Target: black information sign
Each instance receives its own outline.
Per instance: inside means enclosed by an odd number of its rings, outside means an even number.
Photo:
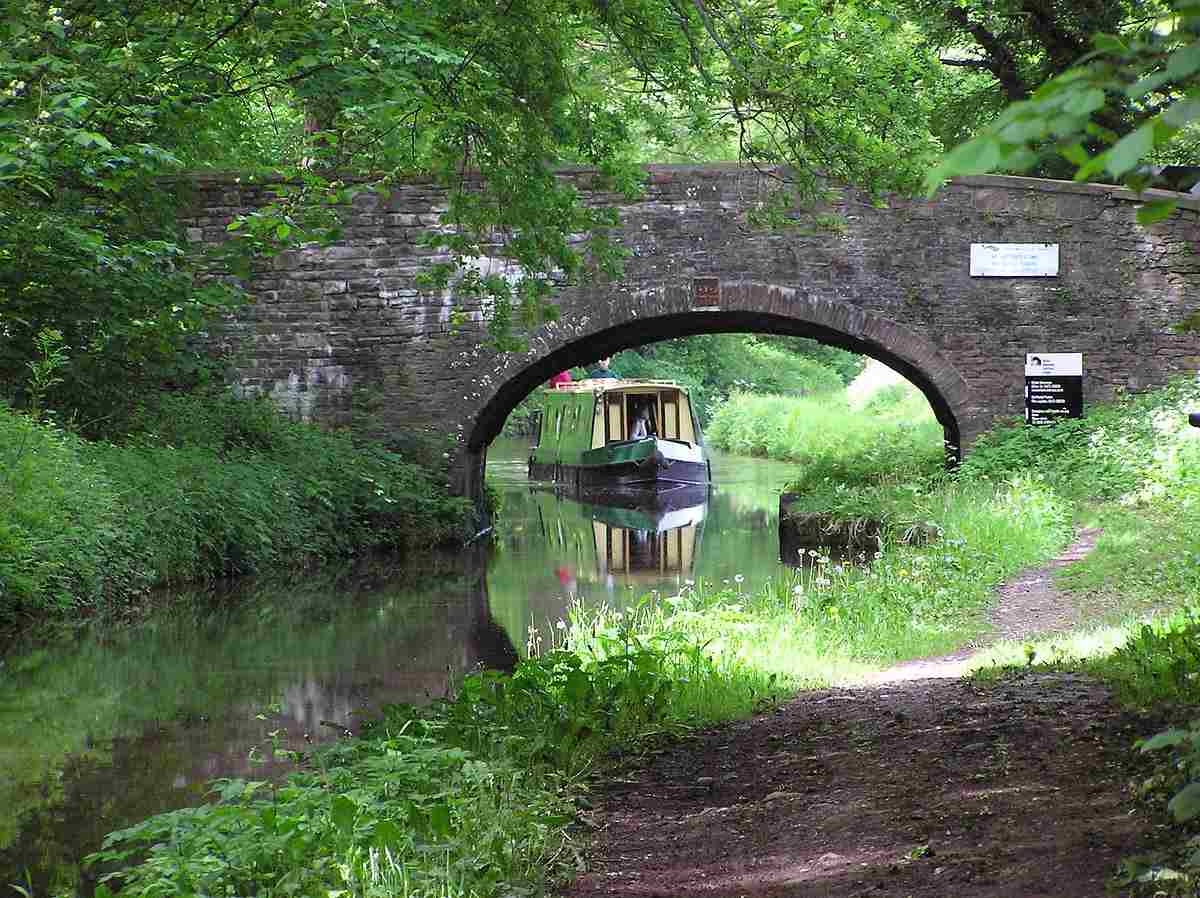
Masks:
[[[1043,425],[1052,424],[1064,418],[1081,418],[1083,409],[1082,370],[1082,355],[1078,353],[1027,353],[1025,369],[1025,409],[1026,423],[1032,425]]]

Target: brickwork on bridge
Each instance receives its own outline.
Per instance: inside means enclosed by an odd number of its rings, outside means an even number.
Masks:
[[[557,371],[648,341],[728,329],[806,335],[875,356],[905,374],[925,391],[951,439],[965,448],[998,417],[1021,413],[1025,352],[1083,352],[1087,403],[1163,383],[1171,375],[1200,368],[1198,339],[1172,327],[1200,310],[1200,201],[1186,199],[1168,220],[1143,228],[1135,224],[1136,196],[1116,188],[1019,178],[987,177],[956,180],[930,200],[895,197],[879,204],[852,190],[843,190],[821,213],[795,212],[795,226],[770,231],[749,221],[779,180],[770,173],[725,166],[651,166],[644,197],[634,202],[596,193],[620,206],[619,240],[630,253],[619,281],[592,280],[562,290],[560,319],[534,333],[528,353],[500,356],[489,350],[480,307],[465,304],[466,325],[452,325],[453,293],[418,289],[415,278],[436,256],[418,242],[419,234],[438,223],[445,195],[430,184],[401,187],[386,198],[362,193],[345,212],[345,237],[337,246],[281,254],[247,284],[258,300],[230,329],[241,341],[237,373],[244,388],[269,394],[297,416],[333,422],[347,416],[355,387],[374,391],[386,424],[395,432],[455,435],[455,477],[458,490],[477,491],[484,451],[515,403]],[[1060,276],[1047,278],[982,278],[969,275],[969,247],[978,242],[1059,244]],[[199,178],[194,212],[184,224],[193,242],[220,241],[232,216],[263,203],[264,188],[221,178]],[[593,175],[577,169],[562,173],[586,191]]]

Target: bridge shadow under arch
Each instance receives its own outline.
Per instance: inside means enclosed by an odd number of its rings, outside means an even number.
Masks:
[[[523,399],[557,373],[568,368],[587,365],[619,351],[669,339],[714,333],[759,333],[805,337],[877,359],[903,375],[924,394],[943,430],[951,460],[961,458],[964,432],[963,421],[972,417],[967,382],[928,339],[904,325],[845,304],[810,297],[798,289],[757,283],[722,284],[721,308],[679,311],[681,288],[661,287],[641,292],[639,308],[623,321],[565,341],[532,358],[499,386],[481,409],[466,440],[465,464],[478,470],[468,473],[466,480],[482,486],[486,448],[501,431],[510,412]],[[665,310],[657,315],[651,309],[656,305]]]

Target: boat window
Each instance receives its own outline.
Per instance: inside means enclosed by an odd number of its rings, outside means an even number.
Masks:
[[[627,418],[629,426],[628,439],[639,439],[658,434],[656,401],[654,395],[634,395],[629,397]]]
[[[680,439],[680,428],[678,394],[674,392],[662,394],[663,402],[662,436],[669,439]]]
[[[604,411],[605,405],[601,402],[596,402],[593,409],[592,440],[591,444],[592,448],[598,448],[604,446],[606,441],[605,436],[605,420]]]
[[[699,435],[695,426],[693,414],[687,395],[680,395],[679,400],[678,421],[679,439],[692,443],[700,443]]]
[[[607,442],[623,441],[625,437],[625,422],[624,407],[621,394],[617,394],[607,397]]]

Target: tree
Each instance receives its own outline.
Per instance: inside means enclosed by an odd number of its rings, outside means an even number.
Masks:
[[[552,313],[552,290],[592,269],[614,271],[619,257],[605,237],[612,213],[589,206],[553,174],[556,164],[591,164],[615,191],[637,191],[639,162],[662,153],[738,156],[749,163],[790,163],[799,193],[817,196],[822,174],[879,189],[918,184],[925,160],[939,149],[928,133],[924,83],[936,77],[936,64],[902,23],[855,2],[656,0],[261,0],[171,0],[142,6],[90,0],[60,7],[43,0],[0,0],[0,384],[19,399],[35,336],[47,327],[61,331],[71,356],[52,398],[59,404],[99,416],[133,384],[189,380],[201,369],[188,348],[209,320],[240,302],[236,288],[196,285],[194,255],[173,226],[177,190],[163,176],[199,167],[268,172],[293,184],[276,206],[239,224],[235,244],[259,254],[287,242],[336,236],[336,227],[302,215],[348,195],[334,172],[366,175],[365,190],[415,174],[432,175],[451,188],[445,228],[430,237],[452,260],[429,275],[444,282],[458,263],[499,244],[526,276],[516,285],[468,270],[457,288],[494,294],[498,339],[512,323],[536,323]],[[116,387],[100,402],[89,398],[98,382]],[[570,241],[579,232],[594,235],[582,248]]]
[[[899,0],[900,8],[917,22],[929,46],[935,48],[942,64],[957,74],[947,80],[952,89],[941,97],[933,129],[948,147],[959,144],[982,130],[1007,104],[1027,100],[1039,86],[1074,66],[1091,47],[1091,34],[1101,31],[1131,35],[1150,30],[1166,6],[1156,0],[938,0]],[[1141,111],[1124,102],[1107,111],[1105,126],[1118,134],[1132,130]],[[1051,157],[1040,160],[1037,173],[1048,176],[1065,174],[1064,161]]]
[[[990,127],[950,152],[930,175],[926,186],[933,191],[946,177],[1000,170],[1025,171],[1056,155],[1070,165],[1074,179],[1114,178],[1139,191],[1154,184],[1157,172],[1144,162],[1182,147],[1196,147],[1195,128],[1200,115],[1200,5],[1188,0],[1175,0],[1170,11],[1153,19],[1151,26],[1120,33],[1098,33],[1092,37],[1092,51],[1079,59],[1076,65],[1042,85],[1027,98],[1009,104]],[[1147,223],[1170,213],[1175,203],[1161,199],[1146,203],[1139,211],[1139,220]],[[1109,126],[1121,112],[1129,110],[1139,124],[1124,133]]]

